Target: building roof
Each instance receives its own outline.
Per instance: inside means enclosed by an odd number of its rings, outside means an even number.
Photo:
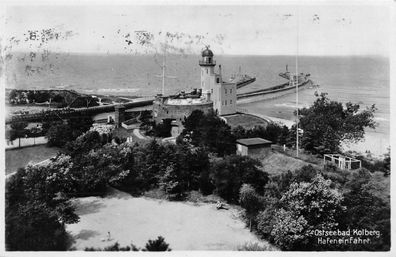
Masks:
[[[271,141],[261,138],[255,137],[257,138],[250,138],[242,139],[238,139],[236,142],[239,144],[247,146],[263,145],[267,145],[272,143]]]
[[[212,51],[207,47],[203,52],[202,50],[202,57],[213,57],[214,55]]]

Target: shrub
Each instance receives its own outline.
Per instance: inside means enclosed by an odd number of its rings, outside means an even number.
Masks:
[[[144,249],[142,250],[147,251],[171,251],[171,248],[169,248],[169,244],[166,243],[165,240],[162,236],[160,236],[155,240],[149,240],[146,244]]]

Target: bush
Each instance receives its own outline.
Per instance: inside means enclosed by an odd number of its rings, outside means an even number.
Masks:
[[[169,244],[166,243],[164,238],[161,236],[160,236],[155,240],[149,240],[148,243],[146,243],[144,250],[145,251],[171,251],[170,247],[169,249]]]
[[[231,132],[231,128],[221,119],[217,115],[214,111],[210,111],[209,113],[205,114],[199,110],[195,110],[184,120],[183,124],[185,128],[184,129],[179,137],[180,137],[176,142],[188,142],[192,145],[207,149],[210,152],[214,152],[221,156],[232,154],[236,152],[235,138]]]
[[[65,224],[70,224],[78,222],[79,218],[74,212],[74,208],[71,204],[67,197],[67,192],[73,189],[73,183],[70,179],[69,173],[71,164],[68,158],[60,156],[49,164],[41,166],[29,166],[25,169],[21,169],[6,182],[6,219],[6,249],[10,251],[54,251],[67,250],[69,237],[65,229]]]
[[[216,192],[221,197],[230,202],[238,202],[239,196],[239,190],[244,183],[250,184],[259,194],[263,194],[264,190],[264,187],[268,181],[268,174],[257,167],[261,166],[260,162],[247,156],[231,155],[226,157],[223,159],[213,160],[211,164],[211,172],[210,176]]]
[[[155,124],[155,122],[153,128],[154,132],[154,136],[159,137],[164,137],[162,138],[170,137],[171,135],[171,131],[172,125],[171,127],[172,120],[170,119],[164,119],[161,123]]]

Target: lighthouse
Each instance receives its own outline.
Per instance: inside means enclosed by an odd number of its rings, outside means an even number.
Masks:
[[[214,67],[216,66],[216,63],[214,59],[214,55],[212,51],[210,50],[208,46],[207,46],[205,50],[201,53],[202,58],[199,62],[199,66],[201,67],[201,82],[202,96],[205,100],[210,101],[211,99],[211,93],[214,92],[210,90],[213,89],[213,83],[215,79],[216,75],[214,71]]]
[[[199,65],[201,68],[201,92],[202,90],[201,98],[208,102],[213,102],[213,109],[220,115],[227,115],[236,113],[236,83],[224,82],[222,79],[222,72],[221,65],[219,65],[218,72],[215,72],[216,61],[214,59],[214,55],[208,46],[201,52],[201,60],[199,61]]]

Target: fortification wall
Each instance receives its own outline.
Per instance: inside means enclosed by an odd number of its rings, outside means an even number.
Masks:
[[[158,123],[165,119],[174,119],[177,123],[181,125],[181,122],[187,117],[195,110],[200,110],[206,113],[213,109],[213,102],[199,104],[181,105],[169,105],[164,103],[160,100],[155,100],[153,104],[153,114],[154,120]]]

